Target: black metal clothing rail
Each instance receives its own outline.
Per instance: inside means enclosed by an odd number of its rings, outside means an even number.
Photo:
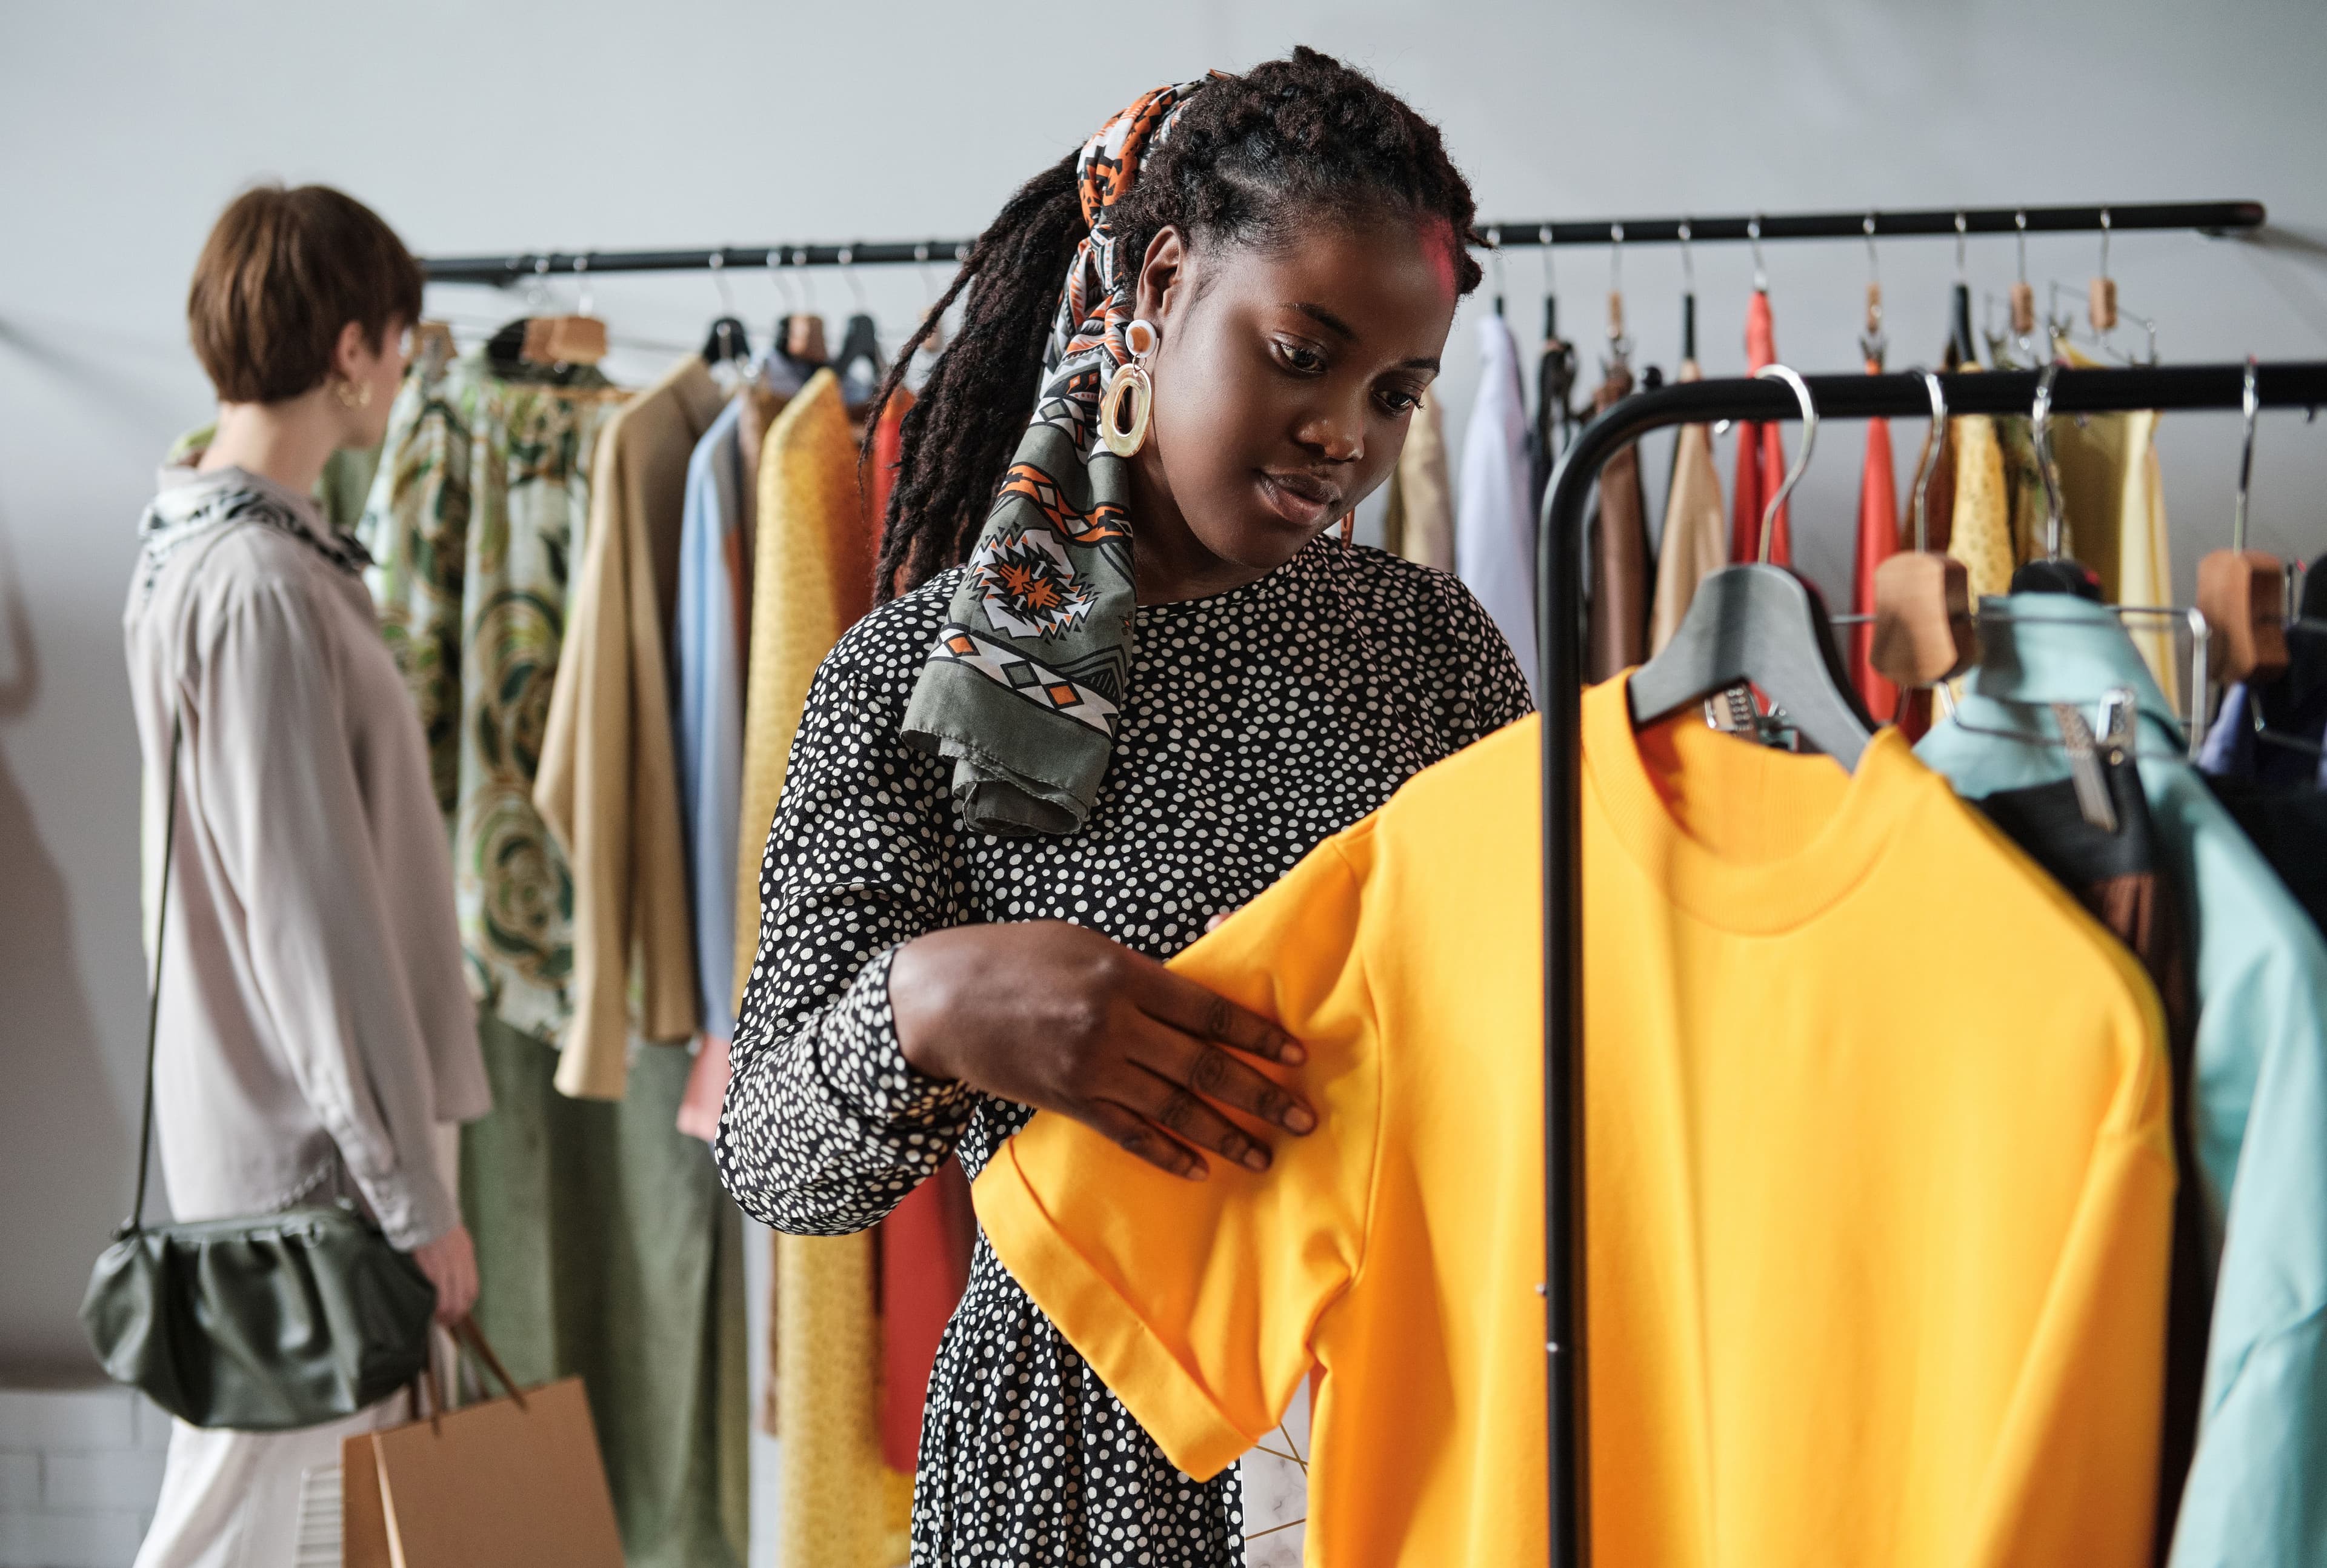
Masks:
[[[1561,461],[1545,496],[1537,537],[1537,622],[1540,657],[1545,1031],[1544,1060],[1547,1346],[1551,1568],[1587,1568],[1590,1559],[1584,1295],[1584,1020],[1580,782],[1584,533],[1588,505],[1600,469],[1612,454],[1653,429],[1724,420],[1766,422],[1799,418],[1795,395],[1780,382],[1738,379],[1673,384],[1626,398],[1583,429]],[[2247,367],[2229,365],[2061,370],[2051,402],[2055,415],[2145,409],[2238,409]],[[1931,405],[1921,376],[1845,374],[1806,378],[1820,419],[1928,418]],[[1951,375],[1940,377],[1949,414],[2026,414],[2033,404],[2036,371]],[[2266,408],[2327,406],[2327,361],[2261,364],[2255,378],[2258,401]]]
[[[2240,200],[2196,202],[1925,210],[1581,220],[1515,220],[1480,225],[1480,232],[1500,248],[1586,245],[1695,242],[1864,238],[2011,233],[2188,230],[2219,234],[2257,229],[2266,220],[2263,204]],[[509,285],[547,275],[894,265],[958,261],[968,253],[967,240],[930,239],[917,241],[870,241],[630,251],[549,252],[425,258],[421,263],[429,281]]]

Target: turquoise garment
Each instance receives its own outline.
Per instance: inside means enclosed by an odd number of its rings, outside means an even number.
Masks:
[[[2107,607],[2052,593],[1983,600],[1983,660],[1956,715],[1936,725],[1916,751],[1968,798],[2060,779],[2070,772],[2063,750],[2028,740],[2057,740],[2046,703],[2095,704],[2109,688],[2131,687],[2139,707],[2139,770],[2166,869],[2185,892],[2192,919],[2197,1017],[2191,1113],[2206,1213],[2219,1269],[2197,1451],[2184,1494],[2171,1558],[2172,1568],[2310,1568],[2327,1562],[2327,946],[2276,874],[2187,761],[2176,718],[2131,639]],[[1966,726],[2008,731],[2026,740],[1977,733]]]
[[[672,642],[679,695],[673,713],[702,1023],[706,1032],[725,1041],[734,1038],[736,867],[742,808],[744,649],[748,576],[744,510],[747,488],[740,434],[742,401],[737,398],[717,416],[691,454],[687,475]]]

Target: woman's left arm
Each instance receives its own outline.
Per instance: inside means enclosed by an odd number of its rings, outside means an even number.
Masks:
[[[428,1059],[409,996],[396,980],[395,946],[381,878],[393,873],[375,862],[329,642],[313,608],[294,586],[272,583],[246,589],[225,607],[192,673],[192,713],[184,733],[201,817],[248,930],[254,982],[302,1096],[328,1133],[391,1243],[408,1251],[445,1235],[461,1223],[456,1202],[435,1169]]]

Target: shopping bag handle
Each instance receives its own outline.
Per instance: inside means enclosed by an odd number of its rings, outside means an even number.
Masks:
[[[449,1330],[457,1346],[470,1349],[500,1383],[509,1395],[521,1412],[528,1409],[525,1396],[487,1340],[472,1317],[465,1315],[449,1327]]]

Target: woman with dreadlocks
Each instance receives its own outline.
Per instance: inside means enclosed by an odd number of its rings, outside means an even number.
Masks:
[[[1163,968],[1164,961],[1418,770],[1526,712],[1527,686],[1493,623],[1453,577],[1349,544],[1347,514],[1394,469],[1412,410],[1435,374],[1458,299],[1477,285],[1472,196],[1430,123],[1360,72],[1304,48],[1286,60],[1148,93],[1015,194],[965,259],[966,322],[908,415],[878,572],[883,602],[840,639],[815,678],[762,871],[762,918],[717,1151],[724,1181],[748,1213],[790,1233],[845,1234],[873,1225],[956,1150],[973,1176],[1038,1106],[1084,1120],[1164,1169],[1201,1181],[1212,1155],[1266,1170],[1271,1153],[1219,1110],[1229,1106],[1291,1136],[1333,1134],[1251,1063],[1303,1059],[1282,1031]],[[1233,1471],[1201,1484],[1178,1471],[981,1245],[931,1378],[914,1500],[915,1564],[1239,1563],[1242,1512]]]

